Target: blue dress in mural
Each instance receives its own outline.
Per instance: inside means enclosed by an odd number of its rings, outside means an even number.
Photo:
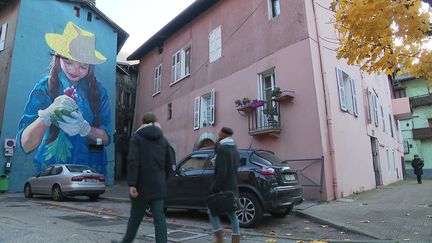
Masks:
[[[45,133],[40,144],[37,148],[34,160],[36,172],[42,171],[46,166],[54,164],[65,164],[65,163],[86,165],[107,176],[107,155],[105,147],[102,152],[91,152],[88,148],[88,140],[87,136],[74,135],[70,136],[60,129],[57,138],[53,141],[48,143],[51,128],[48,128]],[[110,130],[111,124],[111,115],[109,102],[106,90],[99,81],[95,82],[100,95],[100,104],[99,111],[94,115],[92,111],[89,100],[89,82],[85,79],[81,79],[74,87],[76,91],[76,103],[84,118],[89,124],[93,124],[94,119],[97,115],[99,119],[98,129],[103,129],[111,140],[110,135],[112,134]],[[45,109],[53,103],[48,90],[48,84],[49,76],[39,80],[32,90],[24,110],[24,113],[19,123],[19,131],[17,137],[17,142],[24,151],[21,142],[21,138],[24,130],[38,118],[38,111]],[[72,86],[72,84],[61,70],[58,74],[59,84],[59,94],[62,94],[65,89]],[[26,151],[29,153],[33,151]]]

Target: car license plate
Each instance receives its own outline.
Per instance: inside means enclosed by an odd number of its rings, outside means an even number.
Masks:
[[[286,174],[285,173],[284,178],[286,181],[290,181],[295,180],[295,175],[291,174]]]
[[[85,179],[85,182],[96,183],[97,183],[97,179]]]

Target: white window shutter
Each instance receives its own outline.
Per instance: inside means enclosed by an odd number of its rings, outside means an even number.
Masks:
[[[184,77],[186,73],[185,58],[185,50],[183,50],[185,49],[181,50],[180,55],[180,78]]]
[[[175,62],[176,58],[175,59],[176,55],[175,54],[172,58],[172,63],[171,78],[171,83],[174,83],[176,79],[176,60]]]
[[[5,49],[6,35],[7,31],[8,23],[4,23],[1,27],[0,44],[0,51],[4,50]]]
[[[209,34],[209,62],[211,63],[215,60],[214,49],[215,42],[214,41],[215,30],[212,30]]]
[[[222,46],[221,39],[221,26],[219,26],[213,30],[209,33],[209,62],[211,63],[215,61],[221,57],[221,44]]]
[[[379,124],[378,111],[378,99],[376,95],[373,95],[374,99],[374,111],[375,121],[375,125],[377,128]]]
[[[343,77],[342,70],[341,70],[337,68],[336,67],[337,79],[339,94],[340,106],[341,110],[346,111],[347,111],[346,97],[345,93]]]
[[[383,105],[380,106],[381,110],[381,121],[383,124],[383,132],[385,132],[385,123],[384,110],[382,106]]]
[[[368,90],[367,92],[368,98],[368,123],[371,124],[373,123],[373,107],[372,92]]]
[[[211,117],[210,124],[213,125],[215,124],[215,90],[214,87],[211,91],[210,105],[211,113]]]
[[[156,67],[155,69],[154,82],[153,93],[154,95],[157,91],[158,75],[158,67]]]
[[[194,130],[195,130],[199,129],[200,125],[200,103],[201,97],[196,97],[194,101]]]
[[[358,117],[358,111],[357,100],[356,87],[354,79],[350,78],[352,99],[353,103],[353,110],[354,116]]]

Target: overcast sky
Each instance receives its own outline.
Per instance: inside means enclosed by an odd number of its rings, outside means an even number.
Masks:
[[[159,30],[182,11],[191,4],[195,0],[121,0],[96,0],[96,7],[127,32],[129,33],[129,37],[126,42],[121,51],[130,54],[134,51]]]

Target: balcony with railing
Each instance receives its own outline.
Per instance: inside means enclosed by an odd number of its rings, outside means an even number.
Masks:
[[[248,117],[248,123],[249,135],[254,136],[259,136],[268,135],[277,137],[281,131],[280,103],[286,102],[290,102],[295,96],[295,91],[281,90],[279,88],[275,88],[272,92],[271,99],[267,100],[251,100],[247,98],[240,99],[235,101],[237,111],[241,114]]]
[[[281,132],[280,119],[280,104],[278,100],[272,100],[270,101],[254,101],[250,102],[254,105],[237,107],[237,110],[242,114],[248,116],[248,123],[249,135],[253,136],[270,135],[276,135]]]
[[[430,94],[426,95],[411,97],[410,99],[412,107],[415,108],[421,106],[423,106],[432,105],[432,95]]]
[[[413,134],[413,138],[416,139],[427,139],[432,138],[432,127],[427,127],[425,128],[416,128],[412,130]]]
[[[402,98],[392,99],[392,109],[395,119],[399,120],[408,119],[412,118],[412,111],[411,107],[410,100],[408,97],[404,97]]]

